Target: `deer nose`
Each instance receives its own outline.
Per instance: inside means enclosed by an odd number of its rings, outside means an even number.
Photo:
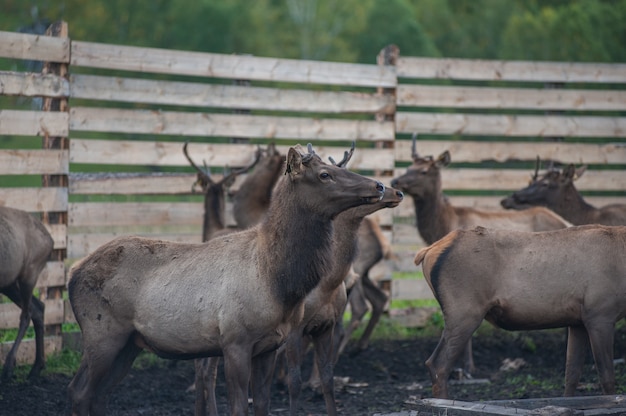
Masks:
[[[397,179],[393,178],[395,179],[392,179],[391,184],[392,187],[396,187],[398,183]]]
[[[404,195],[402,191],[396,191],[396,196],[400,199],[402,200]]]

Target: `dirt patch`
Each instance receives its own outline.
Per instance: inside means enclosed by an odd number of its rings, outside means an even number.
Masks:
[[[451,386],[452,398],[469,401],[496,399],[555,397],[562,394],[564,370],[566,331],[562,330],[512,333],[495,330],[474,337],[475,358],[478,369],[475,378],[488,379],[489,383],[455,384]],[[381,340],[373,342],[368,350],[354,356],[347,354],[341,356],[334,372],[338,378],[336,398],[341,415],[369,415],[411,409],[404,402],[411,398],[430,397],[430,383],[424,362],[436,346],[438,336],[406,340]],[[151,415],[156,416],[193,415],[194,394],[187,390],[193,379],[193,363],[185,361],[161,361],[147,369],[134,369],[113,392],[109,405],[109,415],[124,416]],[[40,379],[32,383],[9,383],[0,386],[0,414],[16,416],[36,415],[45,416],[62,414],[66,409],[66,389],[71,377],[44,374]],[[302,415],[326,415],[323,399],[311,390],[304,390],[301,397]],[[589,354],[580,388],[580,395],[601,395],[592,361]],[[281,385],[273,385],[271,409],[273,415],[288,415],[288,393]],[[615,344],[616,358],[626,358],[626,327],[617,330]],[[616,364],[618,392],[626,393],[626,364]],[[225,385],[220,371],[218,394],[220,414],[227,414]],[[501,364],[506,359],[522,358],[525,363],[522,367],[508,371],[500,371]],[[310,359],[303,368],[304,376],[308,375]]]

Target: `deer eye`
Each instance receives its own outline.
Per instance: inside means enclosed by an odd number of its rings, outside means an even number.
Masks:
[[[322,179],[329,179],[331,177],[329,173],[325,172],[321,172],[323,173],[320,173],[319,177]]]

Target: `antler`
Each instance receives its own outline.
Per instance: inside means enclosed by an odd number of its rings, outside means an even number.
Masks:
[[[189,155],[187,150],[189,142],[185,142],[183,148],[183,152],[185,156],[191,165],[197,171],[197,175],[198,179],[196,181],[192,186],[192,192],[195,185],[199,183],[204,188],[201,183],[214,183],[210,177],[208,170],[203,170],[196,165]]]
[[[540,159],[539,155],[537,155],[536,160],[536,165],[534,175],[532,176],[532,180],[533,182],[537,181],[539,168],[540,166]]]
[[[416,141],[418,133],[416,131],[412,136],[412,153],[411,153],[413,160],[415,160],[419,158],[419,156],[416,151]]]
[[[344,158],[338,163],[336,163],[334,159],[330,156],[329,157],[330,162],[334,165],[340,167],[345,167],[351,158],[354,152],[355,148],[355,143],[353,140],[350,151],[344,151]]]
[[[255,153],[255,158],[253,162],[249,165],[245,167],[237,169],[236,169],[232,171],[222,179],[222,183],[223,182],[227,183],[227,181],[232,179],[238,175],[245,173],[252,169],[258,162],[259,161],[262,154],[262,152],[260,146],[259,146],[257,151]]]
[[[315,154],[311,143],[308,143],[307,146],[308,154],[302,155],[302,161],[304,162],[308,162],[312,159]]]

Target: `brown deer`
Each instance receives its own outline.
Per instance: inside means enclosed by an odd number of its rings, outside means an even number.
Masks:
[[[188,154],[188,141],[183,145],[183,152],[190,165],[197,171],[197,179],[192,188],[192,192],[198,184],[204,196],[204,206],[202,236],[202,241],[205,242],[215,236],[234,231],[226,228],[225,213],[225,194],[238,175],[246,173],[258,163],[262,155],[260,148],[255,152],[254,161],[246,167],[232,171],[224,176],[218,181],[213,180],[207,167],[203,169],[198,166]],[[214,387],[219,363],[219,357],[198,358],[194,362],[196,374],[192,389],[196,392],[195,409],[196,416],[204,416],[209,405],[209,414],[217,415],[217,408],[211,408],[216,404]]]
[[[626,225],[626,204],[613,204],[598,208],[587,203],[575,187],[574,182],[583,175],[586,170],[586,165],[576,168],[572,163],[561,170],[549,168],[541,177],[538,176],[539,160],[537,160],[536,170],[530,183],[527,187],[515,192],[501,201],[501,205],[508,209],[524,209],[534,206],[541,206],[549,208],[570,222],[576,225],[589,224],[618,225]]]
[[[392,188],[386,188],[383,198],[377,203],[354,207],[339,214],[334,221],[333,238],[333,264],[329,272],[323,276],[319,284],[305,299],[304,317],[300,326],[289,336],[285,346],[285,353],[287,364],[287,378],[290,400],[290,415],[296,415],[298,410],[298,400],[302,385],[300,369],[303,361],[303,351],[310,341],[313,343],[316,369],[319,373],[322,393],[324,397],[328,415],[337,415],[334,393],[334,366],[337,358],[335,353],[337,349],[334,331],[337,323],[341,322],[347,299],[344,281],[349,273],[357,252],[357,234],[365,217],[383,208],[395,208],[403,199],[403,194]],[[346,166],[354,150],[354,146],[336,166]]]
[[[376,203],[383,197],[384,187],[381,183],[321,161],[309,144],[309,153],[302,154],[298,147],[289,149],[285,174],[276,186],[268,211],[262,222],[253,228],[215,238],[200,244],[188,244],[134,237],[120,237],[102,246],[72,268],[68,289],[71,305],[83,335],[83,357],[78,371],[68,387],[73,415],[101,415],[105,413],[106,400],[112,389],[126,374],[139,352],[144,348],[166,358],[184,359],[223,355],[230,409],[232,415],[248,414],[248,386],[251,382],[255,414],[267,414],[269,410],[269,390],[276,350],[302,319],[305,296],[315,288],[332,266],[332,221],[341,212],[360,205]]]
[[[273,189],[281,173],[285,158],[277,150],[274,143],[270,143],[264,151],[259,150],[261,153],[259,161],[252,172],[248,174],[237,191],[232,195],[233,205],[233,214],[238,228],[243,229],[248,228],[258,223],[268,209]]]
[[[36,348],[35,361],[29,374],[30,378],[38,376],[45,365],[44,338],[44,304],[40,300],[33,296],[33,291],[53,249],[53,240],[49,233],[41,222],[28,213],[17,209],[0,206],[0,293],[4,294],[21,309],[18,332],[12,347],[6,356],[2,372],[1,379],[5,381],[11,378],[15,368],[17,351],[25,334],[31,320],[35,331],[35,342]]]
[[[587,225],[540,233],[490,229],[480,227],[470,230],[456,230],[416,254],[415,265],[422,264],[425,278],[442,308],[445,324],[439,343],[426,362],[433,385],[433,396],[440,398],[448,398],[447,380],[455,360],[460,356],[464,347],[484,318],[495,326],[508,330],[529,330],[568,327],[564,395],[574,395],[582,370],[589,340],[604,395],[614,394],[616,390],[613,362],[614,324],[626,316],[626,226],[613,226]]]
[[[521,211],[493,210],[483,210],[470,207],[461,207],[453,206],[444,195],[442,190],[441,169],[448,165],[451,159],[449,152],[445,151],[436,159],[430,156],[420,158],[415,149],[417,135],[413,135],[412,155],[413,163],[408,168],[405,174],[391,181],[391,186],[400,190],[413,197],[418,232],[427,244],[432,244],[454,230],[460,228],[470,228],[478,225],[493,228],[524,231],[545,231],[559,229],[572,225],[546,207],[536,207]],[[464,369],[470,375],[475,369],[470,342],[467,347]]]

